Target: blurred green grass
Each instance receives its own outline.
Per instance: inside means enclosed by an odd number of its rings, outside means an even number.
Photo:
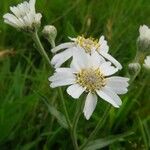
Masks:
[[[49,113],[47,108],[41,99],[39,93],[46,96],[49,102],[54,104],[61,112],[63,112],[59,98],[61,98],[55,94],[56,89],[50,89],[49,86],[48,77],[52,74],[52,70],[48,70],[48,66],[43,63],[42,59],[34,47],[33,41],[25,34],[17,31],[13,28],[3,23],[2,15],[9,11],[9,7],[17,4],[21,2],[20,0],[1,0],[0,5],[0,50],[13,49],[16,51],[16,55],[8,57],[0,58],[0,149],[4,150],[11,149],[20,150],[41,149],[45,150],[50,149],[72,149],[70,137],[66,130],[60,127],[56,120]],[[138,34],[138,29],[140,25],[145,24],[150,25],[150,0],[75,0],[77,1],[69,0],[37,0],[36,10],[43,14],[42,25],[48,24],[52,24],[56,26],[58,30],[58,35],[56,41],[56,45],[61,42],[68,41],[68,36],[72,37],[77,35],[82,34],[99,38],[100,35],[105,35],[110,46],[110,53],[121,62],[124,68],[120,73],[121,75],[126,76],[127,68],[128,63],[132,61],[136,53],[136,41]],[[150,83],[149,74],[144,75],[143,70],[130,88],[130,91],[124,96],[122,96],[123,104],[120,109],[111,108],[109,116],[103,129],[97,134],[97,138],[102,138],[114,134],[119,134],[130,131],[135,132],[132,136],[125,138],[123,142],[118,141],[109,145],[107,149],[118,150],[132,149],[139,150],[148,150],[150,147],[150,94],[149,96],[150,89],[149,85]],[[101,118],[102,114],[105,109],[106,103],[99,101],[95,112],[91,120],[87,122],[82,116],[79,122],[78,131],[79,143],[83,141],[84,138],[88,136],[92,129],[96,126],[96,122]],[[71,116],[73,116],[76,103],[74,100],[67,95],[64,87],[64,93],[67,105]],[[50,57],[52,57],[50,50],[50,45],[42,38],[44,44]]]

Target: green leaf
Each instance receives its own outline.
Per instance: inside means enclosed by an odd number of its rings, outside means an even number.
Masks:
[[[89,143],[84,149],[85,150],[95,150],[103,148],[110,145],[111,144],[115,142],[122,141],[125,139],[122,139],[128,136],[133,134],[133,132],[128,132],[126,133],[125,133],[117,135],[112,135],[105,138],[94,140],[90,142]]]
[[[42,95],[39,93],[38,94],[41,98],[43,102],[44,102],[48,109],[51,115],[52,115],[56,118],[58,122],[63,128],[67,129],[68,127],[67,122],[64,115],[55,108],[55,107],[48,103],[47,98]]]

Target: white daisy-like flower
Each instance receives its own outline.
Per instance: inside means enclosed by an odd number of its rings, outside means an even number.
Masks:
[[[87,92],[87,95],[83,111],[85,118],[86,116],[87,121],[91,116],[96,106],[98,100],[97,95],[114,106],[114,107],[118,107],[123,103],[117,94],[123,94],[127,93],[128,81],[130,79],[122,77],[116,76],[109,77],[118,71],[118,69],[113,66],[111,66],[111,63],[99,58],[95,51],[93,54],[92,52],[91,56],[86,54],[82,52],[77,52],[79,53],[76,53],[70,66],[70,68],[57,68],[56,71],[53,76],[50,77],[49,80],[51,82],[50,87],[54,88],[56,87],[70,85],[67,89],[67,93],[73,97],[73,98],[78,99],[83,92]]]
[[[146,69],[150,69],[150,56],[147,56],[145,60],[144,59],[144,64],[143,65]]]
[[[41,17],[42,17],[41,13],[36,13],[35,8],[35,4],[36,0],[30,0],[29,2],[25,1],[23,3],[19,4],[16,6],[10,7],[10,9],[12,13],[13,14],[9,13],[8,13],[3,16],[4,20],[4,22],[18,29],[22,29],[26,31],[31,31],[35,30],[36,27],[40,26],[41,22]]]
[[[83,51],[90,55],[94,52],[95,52],[99,55],[100,59],[103,57],[108,60],[112,62],[118,69],[121,69],[122,67],[120,63],[109,54],[108,55],[109,48],[107,44],[107,42],[104,38],[104,36],[101,36],[99,40],[99,41],[92,38],[84,38],[83,36],[79,36],[76,38],[70,38],[72,42],[69,42],[61,44],[57,46],[51,50],[54,54],[55,53],[61,50],[65,50],[57,54],[53,57],[51,62],[55,67],[56,68],[60,67],[63,63],[80,51]]]

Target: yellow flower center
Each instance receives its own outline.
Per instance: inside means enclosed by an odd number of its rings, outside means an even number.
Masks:
[[[76,42],[78,45],[84,49],[86,53],[91,53],[92,49],[94,48],[96,51],[97,49],[100,45],[98,42],[98,40],[95,40],[95,39],[91,37],[89,38],[85,38],[82,36],[78,36]]]
[[[94,92],[96,90],[100,90],[104,85],[105,87],[106,81],[106,80],[104,76],[101,72],[99,68],[97,69],[90,68],[88,69],[83,69],[78,73],[76,75],[76,82],[83,87],[85,87],[87,91],[92,92]]]

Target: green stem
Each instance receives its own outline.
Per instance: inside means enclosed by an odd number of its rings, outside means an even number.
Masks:
[[[50,60],[44,48],[45,47],[43,47],[38,35],[37,31],[35,31],[32,35],[32,37],[38,49],[38,50],[40,53],[45,59],[48,63],[49,64],[50,64]]]
[[[130,80],[129,82],[130,84],[131,85],[139,74],[141,70],[140,68],[138,71],[137,69],[137,71]]]
[[[108,113],[110,109],[110,104],[105,111],[102,117],[97,124],[95,128],[89,136],[85,142],[81,145],[80,150],[82,150],[89,142],[90,141],[94,138],[103,125],[109,113]]]
[[[64,111],[66,120],[68,125],[71,137],[73,144],[74,149],[77,150],[78,150],[78,146],[75,135],[74,134],[71,122],[70,121],[70,120],[66,106],[64,97],[63,96],[62,90],[63,89],[59,88],[59,92],[61,99]]]
[[[73,133],[72,133],[77,146],[78,148],[77,137],[76,130],[77,126],[80,116],[82,113],[82,112],[84,105],[84,100],[80,100],[82,99],[78,100],[78,104],[77,104],[75,116],[74,116],[72,129]]]

